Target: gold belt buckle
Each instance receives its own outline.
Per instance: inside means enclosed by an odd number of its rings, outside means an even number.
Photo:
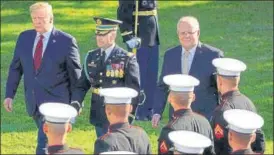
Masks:
[[[99,94],[99,90],[101,89],[97,88],[93,88],[92,91],[92,93],[97,94]]]
[[[149,11],[138,11],[138,16],[146,16],[157,15],[157,10],[153,10]],[[134,11],[133,14],[134,15],[137,13]]]

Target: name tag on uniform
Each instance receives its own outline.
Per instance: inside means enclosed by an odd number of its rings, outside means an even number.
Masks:
[[[95,65],[94,62],[88,63],[88,66],[91,67],[96,67],[96,63]]]

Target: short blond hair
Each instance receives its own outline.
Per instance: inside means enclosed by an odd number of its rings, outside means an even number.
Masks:
[[[117,117],[122,118],[127,118],[129,115],[131,111],[131,105],[129,104],[113,105],[110,104],[106,106],[107,110],[108,110],[114,115]]]
[[[47,13],[51,16],[49,17],[53,17],[53,15],[52,6],[48,3],[46,2],[39,2],[32,4],[29,8],[30,14],[34,11],[40,9],[46,9]]]
[[[182,22],[186,22],[190,24],[191,24],[192,27],[197,30],[200,30],[199,23],[197,18],[193,16],[184,16],[180,18],[177,24],[177,32],[179,30],[179,26]]]
[[[170,91],[169,96],[174,103],[178,105],[188,106],[189,105],[192,103],[192,98],[194,94],[191,90],[191,92],[182,92]]]

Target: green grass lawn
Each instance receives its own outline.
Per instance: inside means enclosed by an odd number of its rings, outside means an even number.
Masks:
[[[224,51],[226,57],[231,57],[239,59],[245,62],[249,68],[242,74],[240,88],[243,93],[250,97],[255,104],[259,112],[263,117],[265,121],[263,129],[266,137],[266,153],[273,154],[273,50],[273,2],[259,1],[250,1],[228,2],[224,1],[216,2],[197,1],[193,2],[167,1],[159,1],[159,7],[160,37],[161,41],[160,52],[160,70],[162,63],[163,57],[165,50],[178,44],[176,32],[176,25],[179,18],[184,15],[192,15],[197,17],[200,21],[201,35],[201,41],[217,47]],[[95,22],[92,17],[97,16],[116,18],[116,13],[117,1],[94,1],[83,2],[76,1],[62,2],[52,1],[55,18],[55,26],[73,35],[77,39],[81,54],[82,61],[88,50],[96,48],[94,33]],[[1,154],[33,154],[35,150],[37,130],[31,118],[26,115],[22,83],[21,81],[14,103],[14,112],[8,113],[1,107]],[[31,21],[28,8],[33,2],[13,2],[1,1],[1,102],[4,100],[5,88],[9,64],[13,55],[14,48],[17,37],[21,31],[32,28]],[[75,124],[72,132],[68,137],[68,142],[70,145],[84,149],[85,153],[93,153],[93,145],[96,138],[94,128],[88,122],[90,102],[90,94],[87,94],[85,101],[85,108]],[[152,129],[150,122],[137,122],[136,124],[144,128],[149,135],[153,149],[153,153],[157,153],[157,138],[161,129]],[[164,115],[163,124],[167,122],[167,109]],[[118,36],[118,44],[125,47],[121,41],[121,36]]]

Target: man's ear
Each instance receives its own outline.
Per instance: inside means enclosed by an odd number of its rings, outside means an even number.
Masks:
[[[50,17],[50,23],[53,23],[53,17]]]
[[[131,113],[133,109],[133,107],[134,106],[130,105],[130,111],[129,109],[130,113]]]
[[[231,141],[233,136],[232,135],[231,131],[229,131],[228,134],[228,141]]]
[[[45,123],[43,125],[43,132],[46,134],[48,134],[48,125],[49,124]]]
[[[222,84],[222,79],[218,74],[217,76],[217,88],[220,89]]]
[[[251,137],[251,143],[253,143],[256,139],[256,133],[253,133]]]
[[[200,30],[197,31],[197,35],[199,38],[200,34]]]
[[[68,133],[72,131],[72,126],[70,122],[68,125],[67,131]]]
[[[106,115],[110,115],[111,113],[111,111],[107,105],[105,105],[105,111]]]
[[[170,92],[169,91],[168,98],[168,102],[171,103],[171,97],[172,93]]]
[[[192,97],[192,102],[194,102],[196,98],[196,96],[193,92]]]

